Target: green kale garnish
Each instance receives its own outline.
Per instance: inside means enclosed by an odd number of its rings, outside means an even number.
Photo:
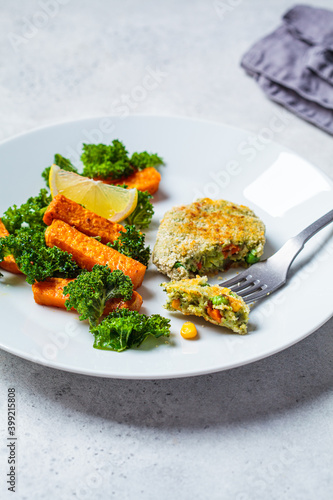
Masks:
[[[149,246],[145,247],[145,235],[141,233],[136,229],[134,225],[125,225],[126,231],[122,231],[119,237],[112,243],[107,243],[107,247],[108,246],[123,254],[136,260],[147,266],[150,256],[150,250]]]
[[[142,229],[148,227],[152,219],[154,213],[154,209],[152,204],[150,200],[153,196],[147,191],[143,192],[138,190],[138,200],[137,205],[135,209],[126,219],[129,224],[134,225]]]
[[[42,220],[44,212],[51,201],[51,197],[48,193],[46,189],[41,189],[39,195],[35,197],[31,197],[18,208],[16,204],[7,209],[1,219],[9,233],[13,234],[23,226],[27,226],[31,228],[40,229],[46,227]]]
[[[156,338],[163,336],[169,337],[170,333],[170,320],[157,314],[151,316],[147,316],[136,311],[131,311],[127,309],[121,309],[109,314],[98,326],[91,329],[91,333],[95,336],[94,347],[95,348],[120,352],[135,346],[139,346],[147,337],[152,336]]]
[[[54,163],[62,169],[71,172],[78,173],[78,171],[76,167],[72,164],[70,160],[66,158],[59,154],[55,154],[54,159]],[[49,175],[51,167],[51,166],[45,168],[41,175],[45,181],[47,186],[49,187]]]
[[[13,255],[18,266],[22,273],[26,275],[26,279],[28,283],[32,284],[36,281],[42,281],[50,277],[65,277],[72,278],[78,275],[80,269],[72,259],[71,255],[55,247],[51,248],[47,247],[45,240],[45,234],[46,226],[43,221],[43,215],[47,207],[51,201],[51,197],[48,193],[46,189],[41,189],[38,196],[29,198],[27,202],[18,207],[14,205],[6,210],[3,217],[1,219],[10,234],[6,237],[0,238],[0,261],[4,259],[7,255]]]
[[[129,176],[137,170],[142,170],[148,167],[153,167],[163,164],[163,160],[156,154],[150,154],[145,151],[140,153],[135,153],[130,157],[123,143],[118,140],[113,140],[111,145],[97,144],[83,144],[83,152],[81,156],[81,160],[84,166],[83,175],[91,178],[96,177],[104,179],[108,178],[114,180]]]
[[[134,170],[130,163],[127,150],[121,141],[117,140],[113,140],[111,145],[97,144],[83,144],[83,152],[81,156],[81,160],[84,166],[83,171],[83,175],[89,177],[95,177],[117,179],[128,176],[134,172]]]
[[[119,270],[111,271],[107,266],[95,265],[91,272],[84,271],[64,288],[63,293],[70,296],[65,304],[68,310],[75,308],[79,314],[80,320],[89,320],[90,330],[95,337],[94,348],[113,350],[120,352],[134,346],[138,346],[149,336],[157,337],[170,335],[170,320],[159,315],[147,316],[128,309],[118,309],[107,316],[104,320],[100,321],[108,300],[114,298],[120,298],[127,301],[132,297],[133,289],[132,283],[129,277]]]
[[[133,286],[129,277],[124,274],[121,270],[115,270],[111,272],[108,266],[95,265],[91,272],[85,270],[73,281],[68,284],[63,291],[64,295],[69,294],[69,299],[64,303],[69,311],[72,308],[76,309],[80,316],[80,320],[84,320],[88,319],[91,327],[96,326],[103,313],[107,300],[114,298],[120,298],[126,301],[131,299],[133,291]]]
[[[142,170],[149,167],[155,167],[163,164],[163,159],[156,154],[150,154],[145,151],[144,152],[138,153],[137,152],[133,153],[133,154],[130,159],[130,163],[134,168],[136,170]]]
[[[23,227],[19,229],[14,233],[0,239],[0,262],[8,255],[13,255],[18,266],[22,273],[26,275],[26,280],[30,285],[37,281],[42,281],[50,277],[62,277],[73,278],[78,275],[80,269],[72,259],[71,254],[62,251],[56,247],[50,248],[45,245],[45,230],[34,227]]]

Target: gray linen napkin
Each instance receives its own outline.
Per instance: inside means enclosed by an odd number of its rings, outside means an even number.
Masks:
[[[253,45],[251,49],[243,56],[241,63],[249,75],[254,77],[264,92],[273,100],[286,107],[297,115],[333,135],[333,11],[298,4],[283,16],[283,24],[272,33]]]

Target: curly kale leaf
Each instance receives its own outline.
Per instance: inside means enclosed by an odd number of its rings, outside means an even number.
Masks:
[[[66,277],[75,277],[80,270],[76,263],[72,260],[71,255],[56,248],[48,248],[45,243],[45,232],[46,226],[43,221],[43,215],[47,207],[51,201],[51,197],[45,188],[41,190],[38,196],[29,198],[26,202],[19,207],[15,205],[7,209],[2,218],[2,220],[10,235],[0,239],[0,262],[6,255],[13,255],[19,268],[26,276],[28,283],[32,284],[36,281],[42,281],[49,277],[57,276]]]
[[[148,152],[144,151],[145,152],[137,153],[138,152],[133,153],[133,154],[130,159],[130,163],[134,168],[136,170],[142,170],[149,167],[156,167],[160,165],[163,165],[164,163],[163,159],[156,154],[149,154]]]
[[[59,154],[55,154],[54,157],[54,163],[62,169],[71,172],[78,173],[78,171],[76,167],[72,164],[70,160],[66,158]],[[41,175],[45,181],[47,186],[49,187],[49,175],[51,167],[51,166],[45,168]]]
[[[145,247],[145,235],[141,233],[136,229],[134,225],[125,225],[125,231],[121,232],[119,237],[112,243],[107,243],[107,247],[108,246],[123,254],[136,260],[147,266],[150,256],[151,252],[149,246]]]
[[[170,320],[157,314],[149,317],[136,311],[131,311],[127,309],[121,309],[109,314],[98,326],[90,329],[95,338],[94,343],[95,348],[120,352],[135,346],[140,346],[145,339],[150,336],[157,338],[164,336],[168,337],[170,334]]]
[[[81,158],[84,165],[83,175],[89,177],[99,177],[103,179],[107,178],[113,180],[127,177],[137,170],[142,170],[149,167],[154,167],[163,164],[163,159],[156,154],[150,154],[146,151],[139,153],[135,152],[130,158],[128,152],[122,142],[118,140],[113,140],[111,145],[97,144],[83,144],[83,151]]]
[[[44,212],[51,201],[51,197],[48,193],[46,189],[41,189],[39,195],[35,197],[31,197],[18,208],[16,204],[7,209],[1,219],[10,234],[13,234],[23,226],[27,226],[31,228],[41,229],[46,227],[42,220]]]
[[[87,271],[83,271],[77,278],[66,286],[63,293],[69,295],[69,299],[65,303],[67,310],[73,308],[77,310],[80,316],[80,320],[84,320],[88,319],[91,327],[97,325],[103,313],[107,301],[113,298],[120,298],[126,301],[131,299],[133,291],[133,286],[129,277],[124,274],[121,270],[115,270],[111,272],[108,266],[95,265],[91,272]]]
[[[151,221],[154,214],[154,209],[152,204],[150,200],[153,196],[147,191],[143,192],[138,190],[138,200],[137,205],[135,209],[127,218],[128,224],[134,225],[142,229],[147,228],[150,224]]]
[[[83,144],[83,152],[81,156],[81,160],[84,166],[83,171],[83,175],[91,178],[96,177],[113,179],[117,179],[128,176],[134,172],[134,170],[130,163],[127,150],[121,141],[117,140],[113,140],[111,145],[97,144]]]
[[[26,276],[26,280],[30,285],[37,281],[42,281],[50,277],[59,277],[74,278],[82,271],[72,259],[71,254],[62,251],[56,247],[50,248],[46,246],[45,239],[44,230],[36,230],[36,228],[23,227],[16,232],[0,239],[0,261],[4,259],[7,255],[13,255],[19,268]]]

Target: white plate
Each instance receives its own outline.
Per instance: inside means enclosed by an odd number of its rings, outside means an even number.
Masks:
[[[151,228],[147,235],[147,242],[153,244],[160,219],[166,210],[177,204],[189,203],[198,197],[222,198],[248,205],[265,221],[267,229],[266,257],[272,254],[289,238],[332,208],[333,184],[323,173],[287,149],[269,141],[264,137],[257,137],[253,144],[248,132],[215,123],[175,118],[138,116],[124,119],[114,117],[90,119],[56,125],[13,138],[0,146],[0,160],[2,179],[6,178],[6,184],[1,183],[0,214],[13,203],[20,204],[30,196],[37,194],[43,183],[39,173],[52,162],[54,153],[60,153],[77,163],[82,142],[109,142],[115,138],[122,139],[130,152],[145,150],[161,154],[168,165],[162,169],[161,187],[155,198],[155,214]],[[79,322],[75,313],[39,306],[34,303],[30,286],[20,277],[6,273],[0,281],[1,321],[0,346],[5,350],[32,361],[56,368],[89,375],[137,379],[180,377],[208,373],[243,365],[273,354],[299,341],[314,331],[333,315],[333,245],[332,228],[326,228],[309,241],[293,265],[291,278],[283,289],[256,305],[251,313],[249,334],[242,337],[195,318],[199,333],[198,339],[191,341],[182,340],[179,332],[185,317],[180,315],[167,313],[163,308],[165,294],[159,284],[166,280],[151,264],[143,284],[139,291],[144,297],[143,313],[159,313],[171,318],[172,334],[169,340],[148,341],[139,348],[120,353],[96,350],[92,348],[93,340],[86,324]],[[227,272],[226,277],[233,275],[236,270]]]

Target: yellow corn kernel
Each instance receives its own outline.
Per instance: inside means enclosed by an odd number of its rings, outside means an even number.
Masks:
[[[186,339],[191,339],[196,337],[197,333],[197,331],[195,325],[191,322],[185,322],[182,327],[180,331],[182,337]]]
[[[236,312],[240,310],[242,306],[241,302],[239,300],[232,298],[234,297],[228,296],[228,298],[231,304],[231,306],[234,312]]]

